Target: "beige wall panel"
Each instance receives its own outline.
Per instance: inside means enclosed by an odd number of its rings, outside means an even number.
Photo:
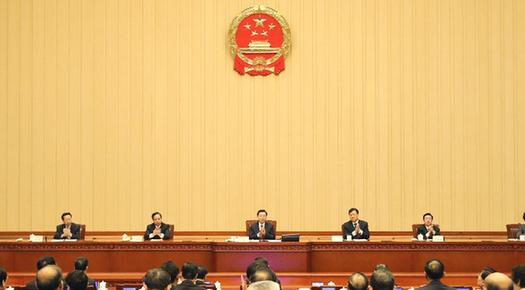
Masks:
[[[266,1],[268,5],[280,11],[290,24],[293,42],[284,73],[278,76],[258,77],[241,76],[234,72],[226,38],[231,20],[244,9],[259,1],[85,0],[0,0],[0,211],[0,230],[51,230],[59,221],[60,212],[69,210],[91,230],[142,230],[156,209],[179,230],[242,230],[244,220],[253,217],[258,208],[266,208],[281,230],[339,230],[349,207],[358,206],[373,230],[407,230],[429,210],[445,230],[504,230],[504,224],[519,221],[525,202],[524,186],[525,174],[525,2],[517,0],[449,0],[437,1],[393,0]]]

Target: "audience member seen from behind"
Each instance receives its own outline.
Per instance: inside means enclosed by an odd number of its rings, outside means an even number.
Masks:
[[[483,289],[490,290],[513,290],[514,287],[513,282],[508,276],[502,273],[496,272],[491,274],[490,274],[486,277],[485,282],[485,288]]]
[[[47,265],[38,271],[36,275],[36,285],[38,290],[62,290],[63,288],[62,276],[62,272],[60,268],[55,265]]]
[[[516,290],[525,289],[525,264],[519,264],[521,265],[516,265],[512,270],[512,280],[514,284],[514,289]]]
[[[56,263],[54,258],[50,256],[43,256],[38,259],[36,263],[37,271],[48,265],[55,265]],[[25,290],[36,290],[37,288],[36,283],[36,279],[29,281],[26,285]]]
[[[160,268],[154,268],[146,272],[143,283],[144,290],[171,290],[172,286],[170,274],[164,270]]]
[[[195,264],[191,262],[186,262],[182,267],[182,271],[181,269],[183,279],[180,284],[177,285],[172,288],[175,290],[202,290],[202,288],[196,285],[195,282],[198,272],[198,266]]]
[[[79,270],[75,270],[67,274],[65,281],[67,285],[69,290],[86,290],[88,285],[88,276],[83,271]]]
[[[359,272],[356,272],[349,276],[347,288],[350,290],[367,290],[369,285],[369,281],[367,277],[363,273]]]
[[[444,276],[445,272],[445,266],[440,260],[435,259],[428,261],[425,265],[424,269],[426,278],[429,282],[428,284],[422,287],[415,289],[418,290],[455,290],[455,288],[450,287],[442,283],[441,280]]]
[[[170,260],[171,261],[166,261],[166,262],[162,264],[161,269],[165,270],[170,276],[170,283],[175,285],[178,284],[180,276],[179,278],[179,273],[180,271],[178,267],[174,262]]]

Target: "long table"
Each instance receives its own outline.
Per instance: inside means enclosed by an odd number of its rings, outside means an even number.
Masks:
[[[37,259],[41,256],[48,255],[54,256],[58,264],[66,270],[72,268],[75,257],[84,256],[89,259],[91,272],[106,272],[110,273],[131,272],[144,272],[150,268],[157,267],[166,260],[172,260],[181,265],[186,261],[191,261],[208,266],[210,272],[243,272],[248,264],[256,257],[264,257],[268,259],[272,268],[278,272],[302,272],[306,273],[370,271],[378,263],[385,263],[395,272],[422,272],[424,263],[429,259],[436,258],[443,261],[447,272],[477,272],[486,265],[490,265],[501,271],[509,272],[514,265],[525,262],[525,242],[489,241],[445,242],[376,241],[368,242],[339,242],[319,241],[297,242],[258,242],[240,243],[216,241],[194,241],[131,242],[111,241],[43,242],[39,243],[23,242],[5,242],[0,242],[0,264],[12,272],[34,272]]]

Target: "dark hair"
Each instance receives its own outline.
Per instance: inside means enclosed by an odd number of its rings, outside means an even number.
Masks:
[[[525,288],[525,264],[519,264],[521,265],[516,265],[516,266],[512,268],[512,276],[511,274],[512,280],[515,284],[520,286],[520,288]]]
[[[54,265],[49,265],[44,267],[37,272],[36,279],[36,283],[38,290],[53,290],[58,289],[62,281],[62,272],[60,268],[58,266]],[[53,269],[53,273],[49,273],[49,277],[47,275],[43,277],[42,278],[43,274],[39,274],[43,271],[47,271],[49,269]]]
[[[72,217],[72,214],[69,212],[66,212],[62,213],[61,218],[63,222],[65,216],[68,215]]]
[[[268,215],[267,211],[264,209],[259,209],[257,212],[257,217],[260,213],[264,213],[263,212],[267,215]]]
[[[155,215],[159,214],[158,215],[162,218],[162,214],[159,212],[154,212],[153,214],[152,212],[151,218],[154,219]]]
[[[66,276],[65,280],[70,290],[84,290],[87,288],[88,282],[88,276],[81,270],[76,270],[71,272]]]
[[[162,290],[166,289],[167,286],[171,284],[171,278],[169,273],[168,273],[164,270],[160,268],[155,268],[147,271],[144,278],[144,282],[149,290]]]
[[[191,262],[186,262],[182,267],[182,275],[184,279],[195,279],[197,275],[198,271],[198,269],[197,265]]]
[[[39,270],[48,265],[55,265],[56,263],[54,258],[50,256],[44,256],[39,258],[36,264],[37,268],[37,270]]]
[[[440,260],[434,259],[428,261],[425,265],[424,270],[426,274],[427,277],[432,280],[437,280],[441,279],[444,275],[445,267],[443,263]]]
[[[354,211],[356,211],[357,214],[359,214],[359,210],[356,208],[350,208],[348,212],[348,214],[349,214]]]
[[[351,290],[365,290],[367,289],[369,285],[369,281],[367,277],[361,272],[356,272],[349,276],[348,281],[348,289]],[[361,280],[358,279],[361,278]]]
[[[424,220],[426,216],[430,216],[432,219],[433,221],[433,215],[430,213],[428,212],[423,215],[423,220]]]
[[[174,262],[170,260],[171,261],[166,261],[166,262],[162,264],[161,268],[169,274],[171,278],[171,283],[173,283],[175,282],[180,271],[178,267]]]
[[[7,271],[2,267],[0,267],[0,287],[2,283],[2,282],[6,281],[6,280],[8,276]]]
[[[198,268],[197,279],[203,279],[203,281],[208,273],[208,269],[205,266],[199,265]]]
[[[79,257],[75,260],[74,267],[75,270],[86,271],[87,268],[89,263],[87,258],[85,257]]]
[[[395,283],[393,274],[389,271],[383,270],[377,270],[373,272],[370,282],[371,287],[375,290],[390,290],[394,289]]]
[[[493,273],[497,272],[496,269],[493,268],[489,266],[488,266],[484,268],[483,268],[481,272],[480,273],[480,277],[483,279],[481,280],[485,280],[487,276]]]
[[[523,214],[523,219],[525,222],[525,211]]]
[[[257,257],[254,259],[254,263],[256,260],[256,262],[261,263],[269,267],[269,263],[267,259],[263,257]]]
[[[377,264],[374,269],[374,271],[379,270],[381,270],[390,271],[390,270],[386,264],[385,264],[379,263],[381,264]]]
[[[248,266],[246,270],[246,278],[249,280],[251,280],[251,278],[255,273],[257,270],[262,269],[269,268],[268,263],[268,262],[265,258],[259,257],[258,257],[250,264]]]

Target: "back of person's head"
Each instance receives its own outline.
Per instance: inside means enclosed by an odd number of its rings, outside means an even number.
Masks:
[[[246,270],[246,276],[249,280],[252,277],[257,270],[258,269],[262,269],[269,268],[267,260],[263,258],[259,259],[255,259],[252,263],[251,262],[248,266]]]
[[[36,285],[39,290],[51,290],[62,289],[62,271],[58,266],[54,265],[47,265],[42,268],[37,272],[36,277]]]
[[[368,278],[364,274],[360,272],[356,272],[349,276],[348,281],[348,289],[351,290],[365,290],[369,287],[369,282]]]
[[[370,286],[375,290],[393,290],[395,286],[395,282],[393,274],[389,271],[385,270],[377,270],[373,272],[370,282]]]
[[[429,260],[425,265],[424,270],[428,279],[433,280],[440,280],[444,275],[445,268],[443,263],[439,260],[435,259],[431,260]]]
[[[277,283],[273,281],[263,280],[265,281],[260,281],[252,283],[248,286],[248,290],[280,290],[280,285]]]
[[[167,289],[169,290],[171,287],[171,277],[169,273],[168,273],[164,270],[160,268],[155,268],[147,271],[145,276],[144,279],[144,283],[147,289],[150,290],[163,290]]]
[[[502,273],[496,272],[491,274],[490,274],[486,277],[485,282],[487,290],[513,290],[514,288],[513,281],[506,275]]]
[[[205,266],[199,265],[198,268],[197,279],[200,279],[205,280],[207,273],[208,275],[208,270]]]
[[[65,279],[66,283],[70,290],[84,290],[87,288],[88,282],[88,277],[83,270],[76,270],[75,271],[69,272]]]
[[[178,267],[174,262],[170,260],[171,261],[166,261],[166,262],[162,264],[161,268],[169,274],[171,278],[171,283],[175,283],[176,280],[180,271]]]
[[[74,269],[77,270],[82,271],[86,271],[88,267],[89,263],[87,258],[85,257],[78,257],[75,261],[74,265]]]
[[[519,287],[520,289],[525,288],[525,264],[519,264],[521,265],[516,265],[512,270],[512,279],[513,283]]]
[[[487,266],[481,270],[480,275],[481,279],[485,280],[487,276],[493,273],[497,272],[497,270],[489,266]]]
[[[250,283],[252,283],[262,281],[270,281],[277,282],[277,277],[275,273],[270,268],[263,265],[258,265],[260,266],[256,268],[256,270],[253,274],[249,279]]]
[[[377,264],[374,269],[374,271],[379,270],[384,270],[392,272],[390,270],[386,264],[380,264],[382,263],[378,264]]]
[[[6,282],[8,275],[6,270],[2,267],[0,267],[0,287],[3,287],[5,282]]]
[[[50,256],[43,256],[38,259],[36,264],[37,268],[37,270],[39,270],[43,268],[48,265],[55,265],[56,263],[54,258]]]
[[[198,266],[195,264],[191,262],[187,262],[183,264],[182,269],[182,276],[184,279],[191,280],[195,279],[197,276],[198,270]]]
[[[265,266],[269,267],[269,263],[267,259],[263,257],[256,257],[254,260],[254,262],[260,263],[265,265]]]

